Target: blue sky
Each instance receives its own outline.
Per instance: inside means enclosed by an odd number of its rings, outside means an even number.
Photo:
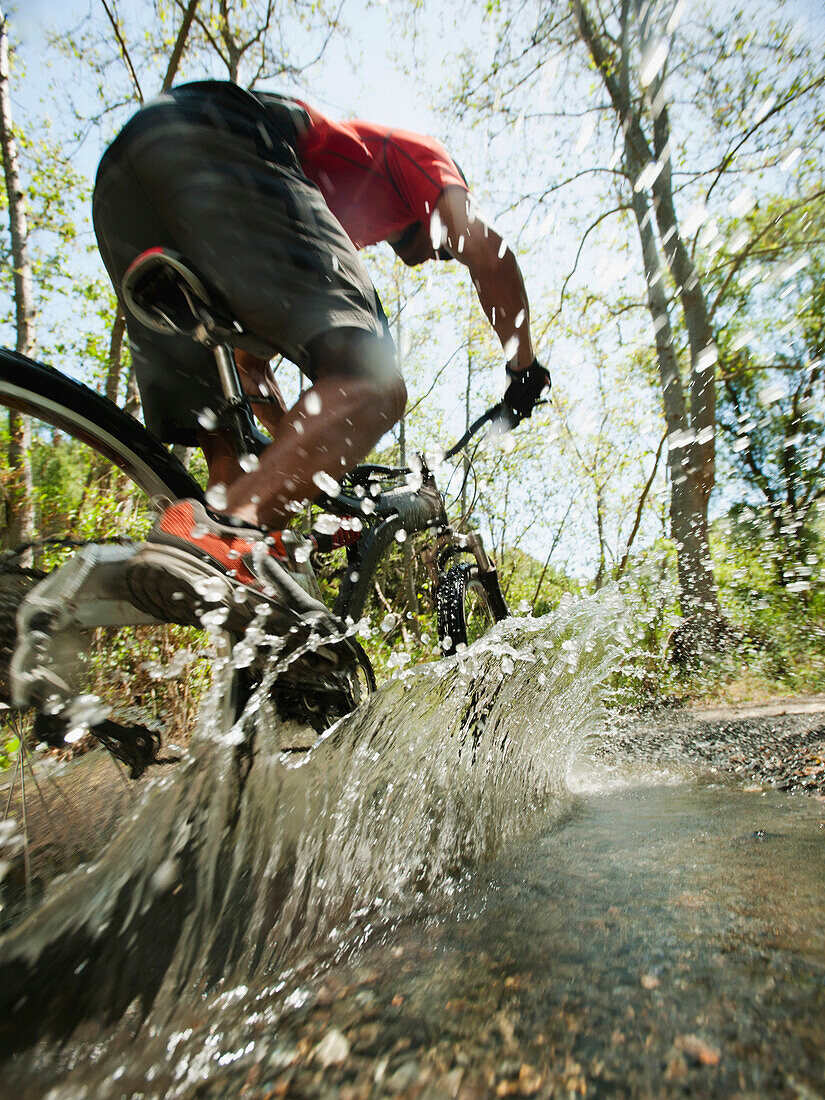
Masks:
[[[402,43],[402,28],[393,22],[390,8],[377,2],[368,6],[348,0],[342,16],[353,32],[346,44],[335,42],[304,88],[281,86],[278,90],[298,92],[335,117],[356,114],[393,125],[432,133],[443,139],[465,169],[487,213],[515,240],[527,217],[526,207],[506,212],[507,191],[521,186],[533,158],[526,127],[514,127],[489,149],[480,130],[470,132],[449,124],[434,109],[449,75],[448,60],[452,48],[474,42],[484,49],[491,30],[482,5],[466,5],[460,10],[443,3],[424,4],[418,25],[417,64],[412,75],[397,64],[394,52]],[[92,13],[97,20],[103,14],[99,0],[19,0],[17,13],[12,15],[12,33],[26,66],[26,79],[15,87],[15,109],[22,115],[60,114],[65,108],[60,81],[77,93],[76,76],[53,50],[46,50],[46,27],[67,27]],[[534,305],[569,272],[585,219],[576,217],[577,203],[594,205],[587,184],[558,196],[549,218],[556,223],[541,249],[523,257],[526,280]],[[542,351],[548,358],[560,383],[579,399],[581,418],[589,416],[587,393],[592,377],[586,349],[563,343],[553,329]],[[560,131],[556,149],[541,148],[538,161],[558,172],[574,171],[592,156],[579,120],[570,119],[568,129]],[[625,265],[620,244],[613,250],[609,237],[586,256],[579,275],[584,285],[598,286],[606,267]],[[821,0],[789,0],[788,9],[795,15],[800,35],[821,38],[825,12]],[[581,104],[581,111],[587,113],[589,88],[544,81],[539,95],[547,98],[544,109]],[[106,139],[104,131],[93,131],[77,155],[76,164],[91,176]],[[456,344],[446,323],[441,330],[433,358],[446,360]],[[458,403],[447,390],[440,395],[448,421],[460,422]],[[654,449],[661,432],[658,414],[652,413],[646,443]],[[628,259],[634,280],[639,278],[638,244],[631,239]],[[119,9],[126,19],[136,10],[137,0],[120,0]],[[638,340],[650,342],[650,333],[642,327]],[[57,84],[58,92],[49,89],[49,80]],[[543,471],[531,471],[531,476],[547,476]]]

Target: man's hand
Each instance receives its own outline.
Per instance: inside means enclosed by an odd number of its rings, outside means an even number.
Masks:
[[[542,396],[551,386],[550,372],[535,358],[533,363],[524,370],[517,371],[509,367],[505,369],[510,380],[504,395],[503,402],[511,423],[509,427],[514,427],[524,419],[529,418]]]

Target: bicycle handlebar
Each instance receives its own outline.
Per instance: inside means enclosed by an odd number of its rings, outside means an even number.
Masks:
[[[444,453],[443,460],[449,460],[461,451],[483,426],[499,417],[503,417],[507,408],[502,400],[487,410],[472,423],[464,434]],[[356,467],[349,476],[352,482],[364,484],[374,475],[387,476],[408,474],[412,472],[410,467],[392,467],[381,465],[370,464]],[[544,400],[539,402],[535,405],[545,404]]]
[[[444,453],[444,459],[448,460],[453,457],[464,448],[473,436],[486,424],[494,419],[504,411],[504,403],[501,401],[490,408],[472,423],[462,437],[450,448]]]

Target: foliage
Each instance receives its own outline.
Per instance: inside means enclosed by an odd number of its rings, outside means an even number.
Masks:
[[[816,506],[821,475],[823,355],[822,165],[823,69],[814,42],[791,27],[791,5],[772,1],[759,21],[747,4],[732,11],[696,2],[676,26],[674,6],[624,5],[640,16],[627,25],[623,56],[619,4],[584,5],[615,48],[616,72],[629,61],[629,111],[617,113],[597,58],[585,49],[570,8],[537,1],[529,5],[494,4],[462,16],[461,56],[449,114],[469,148],[477,127],[487,171],[478,186],[525,217],[524,244],[537,271],[571,253],[552,299],[530,289],[536,334],[556,377],[554,403],[508,437],[483,443],[469,467],[460,461],[450,491],[451,516],[481,529],[498,562],[510,605],[547,613],[565,599],[619,576],[638,607],[639,683],[647,689],[661,677],[660,658],[675,622],[674,543],[662,539],[666,489],[659,471],[648,485],[665,425],[658,410],[666,405],[657,339],[665,331],[691,415],[690,377],[695,365],[688,314],[678,303],[686,282],[672,271],[672,237],[656,220],[669,182],[676,231],[697,273],[718,352],[719,484],[709,538],[721,606],[743,638],[744,654],[777,682],[814,684],[820,664],[821,596],[814,582],[822,555]],[[141,0],[136,4],[95,8],[57,42],[77,66],[75,134],[30,118],[19,132],[33,240],[44,356],[98,386],[106,379],[115,302],[107,282],[85,271],[89,234],[78,211],[88,203],[89,182],[67,152],[68,142],[86,130],[103,144],[138,103],[161,88],[188,3],[183,0]],[[378,250],[367,254],[402,360],[411,398],[404,421],[375,457],[395,463],[448,442],[502,392],[502,358],[459,264],[412,271]],[[201,1],[180,63],[180,79],[227,75],[250,87],[274,76],[297,87],[309,86],[329,41],[343,30],[336,4]],[[97,467],[76,443],[40,428],[33,443],[39,522],[44,534],[140,536],[150,519],[144,505],[118,477]],[[416,660],[437,655],[431,595],[414,555],[399,545],[380,568],[367,646],[385,673],[401,652]],[[633,202],[643,195],[658,268],[638,260]],[[169,649],[147,639],[117,648],[118,660],[137,676],[144,651],[169,656]],[[635,163],[626,142],[631,114],[648,138],[643,165]],[[646,83],[645,48],[664,27],[662,63]],[[648,295],[658,286],[664,291],[652,330]],[[321,581],[332,593],[340,563],[331,562]],[[9,287],[8,244],[0,239],[2,278]],[[0,439],[0,476],[7,477],[6,440]],[[662,110],[664,102],[669,140],[661,149]],[[766,403],[765,391],[780,384],[782,395]],[[786,272],[806,254],[810,262],[791,276]],[[54,565],[60,552],[50,549],[40,560]],[[671,490],[680,475],[671,463]]]
[[[719,420],[730,481],[740,486],[746,500],[768,519],[777,581],[784,588],[803,580],[815,539],[814,524],[816,506],[822,495],[821,480],[825,459],[825,422],[822,411],[825,398],[825,293],[822,286],[825,257],[812,229],[787,200],[777,200],[749,216],[747,233],[734,226],[726,239],[736,234],[762,241],[759,258],[732,286],[727,279],[719,294],[734,311],[723,338]],[[725,272],[733,249],[725,247],[717,270]],[[781,240],[775,238],[778,221],[789,223]]]

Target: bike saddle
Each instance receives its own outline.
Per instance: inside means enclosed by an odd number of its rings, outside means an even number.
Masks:
[[[126,270],[121,283],[121,289],[127,309],[146,327],[166,335],[186,335],[208,346],[237,339],[245,331],[240,323],[233,319],[225,307],[220,306],[185,257],[173,250],[163,247],[153,247],[139,254]]]

